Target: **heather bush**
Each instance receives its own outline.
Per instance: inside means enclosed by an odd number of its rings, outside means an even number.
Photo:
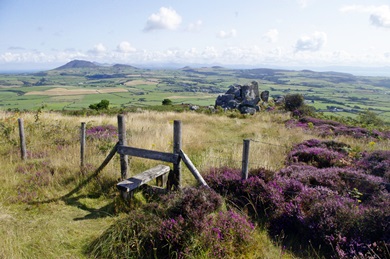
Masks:
[[[390,243],[388,232],[390,228],[387,223],[390,216],[390,208],[386,199],[390,195],[379,188],[368,195],[375,196],[370,199],[362,199],[362,203],[347,190],[351,190],[347,183],[344,192],[338,188],[333,189],[323,186],[319,181],[317,186],[305,185],[291,174],[290,178],[278,176],[268,184],[270,193],[268,197],[272,199],[274,206],[267,208],[273,212],[269,214],[269,230],[272,236],[284,235],[292,238],[299,237],[301,245],[312,245],[316,247],[322,247],[322,253],[331,256],[344,254],[344,258],[350,258],[360,253],[365,254],[369,253],[368,245],[381,242]],[[327,180],[327,186],[337,186],[337,181],[331,181]],[[324,171],[329,169],[310,168],[314,170]],[[335,177],[342,184],[342,179]],[[379,204],[386,207],[380,209]],[[368,182],[362,182],[361,187]],[[378,205],[376,200],[381,200]],[[355,183],[360,181],[355,179]]]
[[[178,199],[171,199],[171,203],[170,206],[167,210],[167,216],[171,218],[183,217],[191,228],[192,231],[198,231],[205,217],[209,214],[217,210],[221,207],[222,203],[222,199],[220,195],[219,195],[211,189],[202,187],[200,188],[187,188],[183,190]],[[161,201],[164,202],[165,198]],[[170,197],[168,194],[167,198]]]
[[[222,198],[211,189],[203,188],[186,188],[179,192],[166,194],[154,201],[141,206],[138,210],[132,211],[124,218],[119,220],[108,229],[98,238],[91,243],[88,249],[89,254],[93,257],[102,258],[181,258],[196,257],[200,253],[215,258],[224,258],[238,255],[245,252],[243,248],[248,242],[252,241],[252,235],[254,227],[246,217],[233,211],[221,211]]]
[[[87,129],[86,132],[87,137],[92,140],[106,140],[111,141],[117,139],[117,127],[116,127],[112,125],[103,125],[99,126],[95,126]]]
[[[386,139],[390,139],[390,131],[380,131],[376,129],[368,129],[356,126],[346,125],[342,124],[342,123],[330,120],[326,120],[315,118],[308,116],[304,116],[297,119],[292,119],[286,122],[286,127],[298,127],[302,128],[306,130],[313,130],[321,136],[325,137],[330,136],[340,136],[338,135],[350,136],[356,138],[363,138]],[[311,125],[311,127],[308,126]]]
[[[23,179],[17,187],[17,197],[10,198],[15,202],[29,202],[38,199],[41,188],[49,185],[53,178],[54,173],[54,169],[50,165],[48,161],[31,161],[21,164],[15,168],[15,172],[23,175]]]
[[[202,233],[202,246],[207,247],[208,253],[210,258],[232,258],[240,254],[245,254],[245,246],[251,241],[253,241],[252,234],[255,226],[243,215],[233,211],[226,211],[224,212],[220,212],[214,215],[210,215],[205,222],[205,227]]]
[[[349,159],[347,150],[349,146],[345,144],[332,141],[321,141],[314,139],[312,139],[296,145],[295,145],[289,154],[288,153],[286,164],[289,165],[299,163],[303,163],[312,165],[319,168],[338,166],[346,165],[348,159]]]
[[[227,196],[227,195],[236,193],[240,191],[241,170],[237,169],[233,169],[226,167],[220,168],[213,168],[203,177],[210,187],[211,187],[217,192],[222,195]]]
[[[384,190],[383,182],[382,178],[366,174],[362,171],[351,168],[342,168],[338,167],[328,168],[317,168],[312,166],[302,165],[293,165],[281,170],[277,175],[281,177],[294,179],[310,187],[322,186],[346,196],[350,196],[358,193],[359,191],[361,194],[358,200],[363,201],[370,200],[371,198]]]
[[[373,152],[363,152],[361,157],[357,162],[355,167],[365,170],[367,174],[368,173],[374,175],[382,177],[389,183],[390,181],[390,151],[375,151]]]
[[[267,193],[265,189],[266,187],[266,181],[272,179],[274,173],[268,170],[262,168],[251,170],[248,175],[248,179],[244,180],[241,179],[241,170],[237,169],[232,169],[225,167],[220,168],[213,168],[203,177],[209,186],[217,192],[227,198],[231,202],[241,207],[244,207],[251,211],[253,215],[260,213],[266,213],[265,206],[264,204],[271,206],[264,198]]]
[[[387,248],[390,244],[390,208],[388,187],[389,151],[364,152],[352,158],[348,152],[352,149],[347,145],[339,142],[311,139],[294,146],[287,159],[287,167],[282,169],[273,175],[265,170],[259,170],[255,173],[249,174],[248,180],[241,180],[239,170],[225,168],[213,169],[205,177],[212,188],[223,195],[237,206],[244,208],[252,215],[265,221],[272,237],[284,236],[288,239],[300,238],[299,246],[321,247],[321,252],[324,256],[339,258],[367,257],[388,258],[390,254]]]

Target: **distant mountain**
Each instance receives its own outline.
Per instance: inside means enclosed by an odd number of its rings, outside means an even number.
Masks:
[[[75,68],[94,68],[99,67],[99,66],[89,61],[79,60],[74,60],[69,62],[64,65],[57,68],[54,70],[59,70]]]
[[[106,64],[104,64],[93,62],[82,60],[74,60],[69,62],[64,65],[54,69],[55,70],[73,69],[84,68],[106,68],[125,69],[138,69],[135,67],[130,65],[122,64],[118,64],[112,65],[104,63]]]
[[[122,64],[116,64],[111,67],[116,68],[122,69],[121,68],[123,69],[124,68],[131,68],[136,69],[136,67],[130,65]]]

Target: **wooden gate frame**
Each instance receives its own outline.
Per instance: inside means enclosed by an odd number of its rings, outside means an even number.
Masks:
[[[121,114],[117,116],[118,122],[118,142],[115,149],[118,154],[120,154],[121,182],[117,184],[117,188],[121,191],[122,197],[127,199],[133,190],[155,178],[162,184],[167,180],[166,189],[171,191],[172,187],[178,190],[181,189],[181,162],[182,160],[201,185],[208,187],[202,176],[182,149],[182,138],[181,121],[175,120],[174,123],[173,146],[173,153],[169,153],[131,147],[127,146],[126,133],[125,116]],[[126,180],[129,165],[128,156],[133,156],[143,158],[167,162],[173,164],[173,169],[168,172],[167,167],[161,165],[141,173]],[[166,180],[165,173],[169,173],[169,174]]]

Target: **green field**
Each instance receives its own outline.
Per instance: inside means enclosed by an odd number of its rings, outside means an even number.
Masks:
[[[265,69],[228,69],[220,67],[169,69],[153,70],[125,66],[121,67],[71,68],[58,69],[32,74],[0,74],[0,110],[36,110],[43,106],[48,110],[79,110],[87,108],[90,104],[97,103],[101,100],[106,99],[110,101],[110,107],[140,107],[161,105],[162,99],[171,99],[174,104],[191,104],[204,106],[213,105],[217,96],[227,91],[232,84],[248,84],[252,81],[257,81],[261,91],[269,90],[271,97],[298,93],[303,95],[307,101],[319,111],[329,114],[355,117],[358,113],[368,109],[374,112],[385,121],[390,121],[390,78],[380,77],[355,76],[347,73],[279,70]]]

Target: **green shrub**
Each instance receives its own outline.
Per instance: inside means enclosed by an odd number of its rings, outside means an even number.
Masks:
[[[98,103],[89,105],[89,108],[95,110],[99,111],[100,110],[107,110],[109,107],[109,103],[111,103],[107,100],[102,100]]]
[[[361,124],[369,126],[384,126],[384,121],[379,118],[374,112],[368,110],[364,110],[366,111],[360,113],[358,116],[358,120]]]
[[[304,103],[304,97],[300,94],[289,94],[285,96],[285,105],[284,103],[285,110],[290,111],[294,111],[301,107]]]
[[[162,105],[172,105],[172,101],[169,99],[165,99],[162,101]]]

